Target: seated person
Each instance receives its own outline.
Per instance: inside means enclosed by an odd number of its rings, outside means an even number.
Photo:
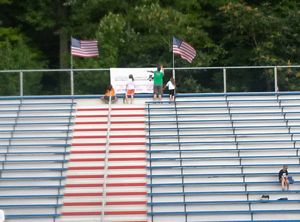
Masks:
[[[109,85],[105,92],[104,96],[100,99],[106,103],[109,103],[110,96],[111,98],[111,102],[113,103],[117,101],[117,97],[116,96],[115,91],[112,85]]]
[[[289,188],[288,173],[288,166],[286,165],[285,164],[281,170],[280,170],[278,175],[279,177],[279,181],[281,184],[282,190],[284,190],[286,186],[287,191]]]

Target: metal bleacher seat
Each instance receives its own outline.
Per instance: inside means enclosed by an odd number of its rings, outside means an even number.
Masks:
[[[65,174],[67,160],[69,143],[71,136],[71,126],[73,122],[74,102],[69,99],[62,99],[58,100],[50,99],[39,99],[38,97],[27,99],[6,99],[0,100],[0,173],[0,209],[5,210],[6,217],[6,221],[52,221],[59,216],[59,210],[63,193]]]
[[[300,97],[274,94],[249,94],[237,93],[226,95],[201,95],[196,98],[178,98],[175,103],[161,102],[163,103],[150,102],[146,104],[148,139],[148,216],[152,222],[176,221],[180,222],[221,221],[297,221],[300,217],[300,187],[299,136],[300,116],[298,112],[300,108]],[[289,172],[295,180],[289,191],[282,191],[278,179],[278,172],[284,163],[289,165]],[[270,200],[261,200],[261,195],[269,195]]]

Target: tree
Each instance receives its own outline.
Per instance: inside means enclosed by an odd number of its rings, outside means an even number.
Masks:
[[[192,64],[175,55],[175,67],[196,66],[277,65],[298,63],[300,54],[299,49],[300,37],[299,12],[300,2],[293,0],[280,0],[276,1],[266,0],[213,0],[185,0],[115,0],[38,0],[34,1],[0,0],[0,44],[7,41],[12,45],[22,39],[23,46],[28,48],[33,53],[38,54],[39,58],[35,57],[35,61],[43,61],[48,60],[48,68],[64,67],[68,69],[70,56],[69,52],[71,36],[81,39],[97,39],[99,43],[100,57],[91,59],[74,58],[74,68],[138,67],[155,66],[158,62],[170,67],[172,63],[172,37],[175,36],[191,44],[197,51],[197,55]],[[235,76],[235,80],[230,83],[233,90],[273,90],[273,74],[270,70],[263,72],[256,70],[251,71],[256,77],[251,76],[241,69],[239,73],[228,72],[229,77]],[[95,81],[93,73],[76,73],[76,78],[81,78],[78,87],[79,92],[88,92],[95,93],[103,91],[108,79],[108,74],[104,74]],[[188,73],[179,78],[188,85],[192,83],[201,87],[194,86],[196,90],[203,90],[208,91],[218,84],[220,78],[219,71],[210,75],[199,75],[192,73]],[[67,75],[48,76],[44,75],[41,83],[46,91],[53,89],[51,82],[59,82],[59,87],[54,91],[58,93],[64,93]],[[291,88],[296,88],[299,73],[293,69],[288,72],[280,71],[279,79]],[[100,81],[99,85],[95,84]]]

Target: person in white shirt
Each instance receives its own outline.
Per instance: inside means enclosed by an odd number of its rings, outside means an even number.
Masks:
[[[170,80],[168,81],[164,88],[164,90],[167,86],[168,87],[169,95],[169,97],[170,101],[174,101],[175,95],[175,90],[176,86],[174,78],[171,76]]]
[[[128,97],[130,96],[131,104],[133,103],[134,96],[135,92],[135,88],[134,79],[132,73],[131,75],[130,73],[129,78],[126,85],[126,90],[125,99],[127,104],[129,99]]]

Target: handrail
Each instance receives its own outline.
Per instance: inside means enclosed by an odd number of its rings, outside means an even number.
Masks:
[[[190,70],[197,69],[201,70],[214,69],[221,69],[219,70],[226,69],[257,69],[261,68],[265,69],[267,68],[274,69],[275,67],[280,68],[300,68],[300,65],[267,65],[263,66],[222,66],[208,67],[210,66],[202,67],[173,67],[167,68],[169,67],[163,68],[166,70],[174,70],[172,69],[179,70]],[[67,68],[69,69],[26,69],[4,70],[0,70],[0,73],[13,73],[22,71],[23,72],[43,72],[62,71],[67,71],[69,72],[73,70],[74,71],[108,71],[111,69],[109,68],[83,68],[73,69]]]
[[[102,199],[101,218],[100,222],[104,222],[105,211],[106,203],[106,198],[107,194],[106,190],[107,186],[108,166],[108,161],[110,142],[110,138],[111,120],[111,113],[112,97],[110,96],[109,95],[108,112],[107,129],[106,138],[105,152],[104,161],[103,181],[102,190]]]
[[[66,161],[66,155],[69,155],[70,153],[71,152],[67,152],[67,149],[68,143],[71,137],[70,135],[71,131],[70,126],[72,125],[73,115],[72,115],[74,107],[74,99],[72,98],[70,105],[71,105],[70,110],[70,112],[68,118],[69,124],[68,124],[65,138],[65,142],[66,146],[64,147],[63,160]],[[56,201],[57,208],[56,206],[55,208],[55,214],[59,214],[58,209],[59,202],[59,198],[57,196]],[[62,162],[61,164],[62,168],[61,166],[62,169],[65,168],[65,164],[68,162]],[[62,179],[60,179],[59,182],[59,186],[65,186],[62,183]],[[60,174],[61,177],[63,177],[63,171],[61,171]],[[62,189],[62,187],[60,188],[58,188],[58,194],[60,193],[60,189]],[[55,222],[55,220],[53,221]]]
[[[300,68],[300,65],[268,65],[266,66],[234,66],[202,67],[179,67],[165,68],[165,70],[174,70],[172,71],[179,70],[218,70],[223,73],[223,93],[227,93],[227,75],[228,77],[227,70],[242,69],[272,69],[273,73],[274,88],[272,91],[276,93],[279,91],[278,86],[278,69],[287,68]],[[110,68],[102,68],[80,69],[72,69],[36,69],[4,70],[0,70],[0,74],[3,73],[15,73],[19,74],[19,95],[22,96],[24,95],[24,91],[23,87],[24,83],[24,73],[45,72],[65,72],[69,73],[70,77],[70,95],[74,95],[74,72],[83,72],[106,71],[110,71]]]
[[[146,104],[148,113],[148,133],[149,137],[148,138],[149,146],[148,144],[149,150],[149,162],[150,170],[149,168],[150,174],[150,184],[152,185],[153,184],[152,173],[152,164],[151,157],[152,159],[151,155],[152,157],[151,148],[151,124],[150,119],[151,117],[150,112],[151,108],[150,110],[150,104]],[[151,185],[150,189],[151,194],[153,191],[153,189]],[[153,198],[151,195],[150,200],[151,198],[151,203],[153,203]],[[149,206],[151,207],[151,212],[153,212],[153,206]],[[153,222],[153,215],[151,219]]]
[[[173,102],[174,102],[175,116],[176,121],[177,137],[179,153],[180,163],[180,171],[181,177],[182,189],[183,193],[185,193],[185,187],[184,184],[185,184],[184,177],[182,158],[182,153],[180,137],[181,138],[179,127],[178,114],[176,98],[175,98]],[[185,194],[183,196],[184,212],[187,212],[186,200],[186,196]],[[187,213],[185,216],[185,221],[187,221]]]

